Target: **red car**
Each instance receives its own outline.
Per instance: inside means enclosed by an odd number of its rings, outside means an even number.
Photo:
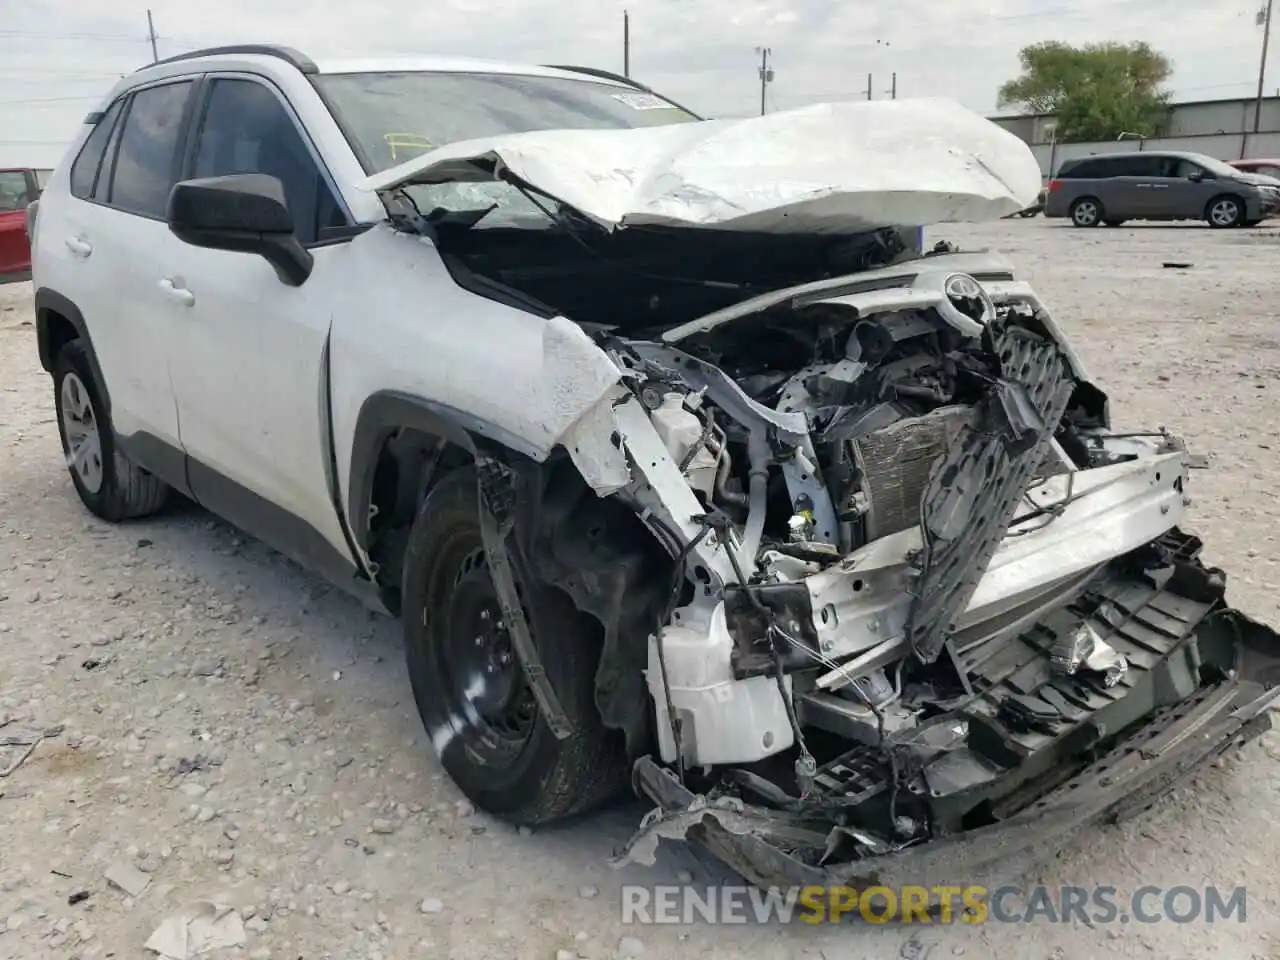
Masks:
[[[29,238],[27,234],[27,208],[39,195],[51,171],[26,168],[0,169],[0,283],[29,278],[31,268]]]
[[[1230,161],[1231,166],[1242,171],[1273,177],[1280,179],[1280,159],[1268,158],[1253,158]]]

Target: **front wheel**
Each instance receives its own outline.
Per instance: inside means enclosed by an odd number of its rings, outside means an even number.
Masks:
[[[1220,229],[1232,228],[1242,225],[1245,219],[1245,211],[1243,203],[1237,198],[1229,196],[1220,196],[1211,201],[1207,206],[1205,217],[1211,228]]]
[[[599,624],[578,610],[563,592],[513,570],[534,640],[547,675],[575,732],[559,741],[543,719],[512,644],[488,565],[481,533],[476,473],[469,466],[446,475],[423,500],[411,529],[404,566],[402,612],[411,685],[421,719],[447,773],[476,807],[520,825],[545,823],[590,810],[617,795],[626,783],[626,762],[621,735],[604,727],[595,703],[595,674],[601,647]]]
[[[115,435],[102,398],[102,390],[95,377],[82,341],[77,339],[66,344],[56,357],[53,373],[55,408],[63,453],[76,491],[84,505],[98,517],[113,522],[147,516],[160,510],[168,499],[170,488],[161,480],[135,464],[117,447]]]

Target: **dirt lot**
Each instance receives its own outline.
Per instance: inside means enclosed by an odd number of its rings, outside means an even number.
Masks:
[[[192,901],[213,900],[239,908],[246,944],[223,955],[255,958],[560,957],[875,958],[1009,955],[1030,958],[1145,957],[1280,958],[1279,734],[1272,734],[1205,774],[1136,822],[1086,835],[1027,883],[1249,887],[1246,924],[988,924],[978,928],[622,926],[619,887],[624,883],[712,882],[721,873],[688,851],[674,851],[655,869],[612,870],[606,861],[645,808],[631,803],[572,826],[524,835],[471,810],[441,773],[413,711],[395,623],[379,620],[251,539],[193,508],[118,528],[97,522],[80,506],[61,463],[48,378],[37,365],[29,283],[0,287],[0,723],[0,737],[39,729],[51,734],[0,787],[0,957],[137,957],[159,921]],[[1168,426],[1213,458],[1213,470],[1193,475],[1193,529],[1208,541],[1208,561],[1229,569],[1233,600],[1253,615],[1280,622],[1280,318],[1280,233],[1210,231],[1201,227],[1077,231],[1036,220],[931,231],[969,246],[997,246],[1010,254],[1047,299],[1109,394],[1119,426]],[[103,872],[119,864],[139,867],[150,883],[135,899],[108,885]],[[0,772],[26,750],[0,746]],[[1163,261],[1191,261],[1190,270],[1164,269]]]

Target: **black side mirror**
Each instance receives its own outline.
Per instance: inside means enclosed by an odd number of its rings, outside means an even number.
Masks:
[[[293,219],[286,202],[282,185],[278,178],[262,174],[239,174],[185,181],[175,184],[169,197],[167,222],[174,235],[185,242],[203,248],[259,254],[272,265],[281,281],[292,286],[299,286],[310,276],[314,259],[295,237]]]

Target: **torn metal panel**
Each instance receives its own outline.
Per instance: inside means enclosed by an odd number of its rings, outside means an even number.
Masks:
[[[585,480],[599,496],[607,496],[622,490],[631,483],[632,477],[613,413],[613,405],[620,397],[615,390],[607,395],[578,419],[560,438],[560,442]]]

